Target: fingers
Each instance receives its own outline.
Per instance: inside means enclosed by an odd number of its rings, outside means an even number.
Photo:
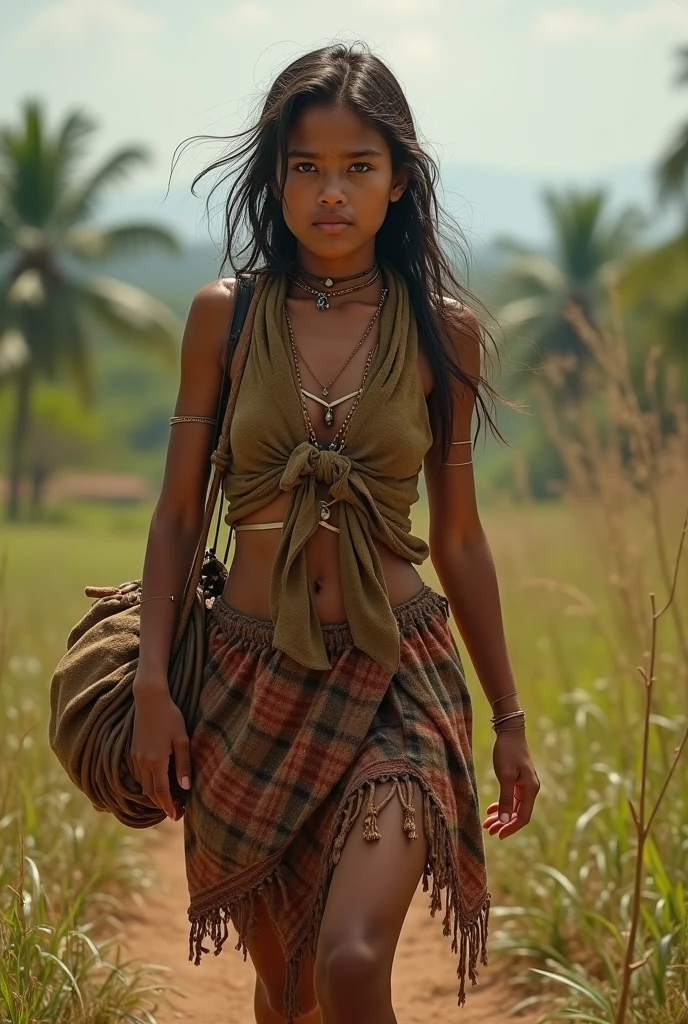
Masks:
[[[190,768],[189,739],[185,732],[172,740],[177,782],[182,789],[188,790],[190,787]]]
[[[500,823],[509,823],[514,807],[514,793],[517,774],[500,776],[500,794],[498,806],[498,815]]]
[[[483,823],[483,827],[488,831],[490,835],[501,835],[502,830],[506,828],[507,824],[511,821],[517,810],[518,802],[515,798],[512,798],[512,804],[507,823],[500,821],[499,814],[500,804],[496,802],[488,806],[487,815]]]
[[[170,792],[167,768],[161,764],[144,762],[137,765],[142,792],[161,808],[171,819],[176,820],[179,816]]]
[[[540,783],[536,775],[533,773],[526,776],[519,776],[518,782],[512,786],[513,793],[507,796],[508,786],[501,785],[499,802],[488,805],[486,818],[482,826],[492,835],[497,834],[501,840],[509,837],[529,823],[531,819],[535,800],[540,789]],[[502,820],[505,812],[508,816],[506,821]]]
[[[148,794],[165,812],[173,820],[177,820],[177,812],[170,791],[167,765],[163,768],[158,765],[152,770],[152,793]]]

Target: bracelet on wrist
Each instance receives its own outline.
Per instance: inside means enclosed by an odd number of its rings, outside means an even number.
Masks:
[[[499,716],[494,716],[489,720],[493,723],[499,723],[508,719],[523,715],[525,715],[525,711],[522,709],[518,709]]]
[[[503,715],[491,717],[490,721],[495,732],[501,731],[505,729],[525,728],[526,713],[523,709],[516,711],[507,713]],[[510,725],[504,725],[504,723],[516,720],[520,720]]]

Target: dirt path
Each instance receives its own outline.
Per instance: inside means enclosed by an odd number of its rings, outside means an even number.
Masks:
[[[133,902],[122,945],[123,959],[131,957],[143,962],[162,964],[170,969],[170,982],[185,994],[169,996],[174,1008],[159,1007],[156,1016],[159,1024],[175,1024],[183,1020],[193,1020],[195,1024],[254,1024],[253,1001],[255,973],[249,956],[244,963],[243,954],[235,948],[237,937],[233,927],[219,957],[205,955],[198,967],[188,960],[187,888],[184,868],[182,824],[165,821],[147,834],[148,849],[160,882],[141,905]],[[504,1024],[506,1007],[516,1001],[513,995],[504,999],[505,983],[495,966],[480,968],[478,987],[468,986],[465,1007],[457,1007],[456,956],[450,952],[450,938],[443,936],[440,911],[431,919],[428,908],[429,899],[420,882],[403,926],[392,973],[392,1001],[401,1024]],[[518,1017],[520,1024],[532,1024],[536,1017]]]

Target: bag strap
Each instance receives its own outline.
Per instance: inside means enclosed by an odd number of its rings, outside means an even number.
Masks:
[[[237,275],[237,290],[229,334],[222,360],[224,370],[219,399],[213,450],[217,450],[223,426],[230,385],[229,371],[238,340],[246,318],[255,286],[255,277],[251,275]],[[222,519],[223,503],[223,493],[220,489],[220,499],[217,509],[216,525],[213,543],[208,552],[210,554],[216,554]],[[226,564],[231,538],[231,532],[223,560]]]
[[[203,523],[191,568],[185,587],[181,610],[171,648],[170,661],[174,657],[183,638],[195,598],[202,571],[206,543],[220,487],[230,460],[229,432],[240,383],[248,356],[252,331],[252,320],[248,315],[257,280],[254,275],[238,275],[234,311],[228,340],[225,348],[224,369],[218,409],[218,419],[213,451],[210,457],[213,473],[207,496]],[[243,333],[243,337],[239,346],[240,355],[235,377],[229,382],[229,370],[232,357]],[[230,394],[225,398],[228,389]]]
[[[256,279],[252,276],[239,274],[237,278],[237,286],[233,314],[228,337],[223,355],[222,362],[224,369],[219,399],[215,434],[213,444],[213,450],[217,449],[222,429],[230,385],[229,370],[238,339],[244,324],[254,289]]]

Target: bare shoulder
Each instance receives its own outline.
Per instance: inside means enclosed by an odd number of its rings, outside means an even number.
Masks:
[[[236,288],[236,278],[221,278],[209,282],[201,287],[193,297],[189,313],[189,320],[194,326],[193,336],[203,340],[209,351],[204,354],[211,356],[224,370],[224,359],[234,307]]]
[[[444,295],[443,300],[450,314],[451,330],[448,340],[450,357],[466,372],[471,375],[479,375],[481,362],[481,346],[480,341],[482,334],[481,324],[476,314],[469,306],[458,299]]]

